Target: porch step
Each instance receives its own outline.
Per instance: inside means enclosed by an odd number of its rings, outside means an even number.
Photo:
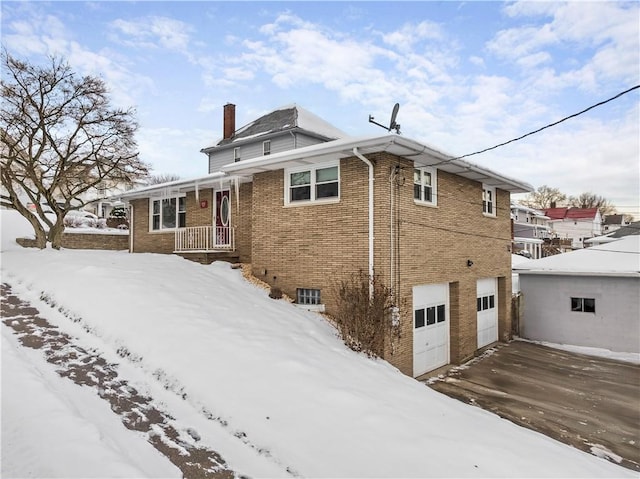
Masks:
[[[210,264],[216,261],[223,261],[231,263],[239,263],[239,255],[232,252],[195,252],[193,253],[174,253],[183,258],[192,261],[202,264]]]

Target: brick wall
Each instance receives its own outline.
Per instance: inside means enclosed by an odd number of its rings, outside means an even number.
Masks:
[[[175,234],[173,230],[167,231],[150,231],[149,199],[131,200],[133,208],[134,233],[133,244],[134,252],[149,252],[171,254],[175,248]],[[242,262],[251,262],[251,201],[252,183],[240,184],[240,209],[236,201],[234,188],[230,189],[231,224],[235,229],[236,253]],[[187,192],[186,197],[186,226],[212,226],[215,207],[214,193],[212,189],[201,189],[196,200],[195,191]],[[202,207],[202,201],[206,202],[206,207]]]
[[[451,362],[458,363],[472,356],[476,350],[476,283],[479,278],[498,277],[500,339],[507,339],[510,329],[510,213],[508,192],[497,190],[496,218],[484,216],[482,212],[482,184],[438,170],[438,206],[432,207],[416,204],[413,199],[413,164],[409,161],[381,153],[367,157],[375,163],[374,272],[388,285],[390,280],[391,218],[391,196],[394,195],[394,226],[400,242],[396,250],[400,283],[396,284],[401,312],[401,338],[388,351],[386,359],[407,374],[412,375],[413,340],[412,287],[421,284],[449,283],[450,309]],[[295,298],[297,287],[321,289],[322,300],[330,314],[335,307],[332,291],[336,282],[359,270],[368,271],[368,167],[357,158],[348,158],[340,162],[340,203],[284,206],[284,170],[266,172],[254,176],[253,191],[253,208],[252,265],[254,275],[273,285],[277,285],[287,294]],[[400,165],[404,182],[390,183],[391,169]],[[467,267],[467,259],[473,260],[473,267]]]
[[[129,235],[119,234],[102,234],[80,233],[63,233],[62,247],[68,249],[85,249],[108,250],[129,250]],[[36,247],[35,240],[27,238],[16,238],[17,243],[24,247]]]
[[[133,209],[133,252],[140,253],[150,252],[157,253],[173,253],[175,242],[175,236],[173,231],[164,232],[158,231],[150,231],[149,204],[149,199],[145,198],[143,199],[131,200],[130,204]]]

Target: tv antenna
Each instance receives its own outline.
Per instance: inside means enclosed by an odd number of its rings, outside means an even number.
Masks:
[[[396,119],[399,109],[399,103],[396,103],[393,108],[389,125],[388,127],[379,123],[375,121],[373,116],[369,114],[369,122],[377,125],[385,129],[390,132],[391,130],[395,129],[397,134],[400,134],[400,124],[396,123]]]

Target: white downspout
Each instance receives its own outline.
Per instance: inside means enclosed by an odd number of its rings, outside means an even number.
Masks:
[[[368,166],[369,176],[368,201],[368,241],[369,251],[368,258],[369,280],[369,297],[373,299],[374,262],[374,167],[372,163],[358,151],[357,147],[353,147],[353,151],[354,155],[364,162]]]
[[[129,213],[129,252],[132,253],[134,252],[134,208],[132,204],[130,204],[129,207],[130,212]]]

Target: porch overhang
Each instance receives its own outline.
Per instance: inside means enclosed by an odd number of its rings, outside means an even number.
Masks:
[[[313,165],[325,161],[354,157],[353,151],[355,147],[362,155],[385,152],[414,161],[415,165],[421,167],[430,166],[513,193],[526,193],[535,190],[530,184],[506,176],[466,161],[411,139],[396,135],[387,135],[376,137],[350,137],[261,157],[241,161],[223,166],[222,172],[250,178],[253,174],[285,168]]]
[[[229,175],[223,172],[214,173],[199,177],[169,182],[128,191],[112,197],[113,200],[129,201],[142,198],[159,197],[168,197],[177,195],[192,191],[196,191],[209,188],[218,188],[220,189],[232,187],[237,183],[243,183],[249,181],[245,178],[237,175]]]

